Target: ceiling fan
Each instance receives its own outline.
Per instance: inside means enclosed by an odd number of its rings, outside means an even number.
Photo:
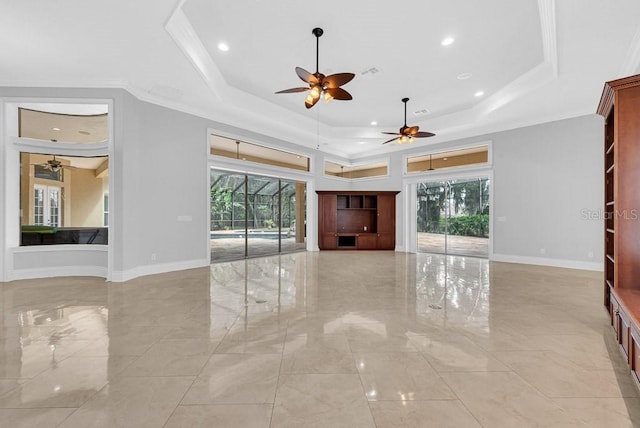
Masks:
[[[339,73],[326,76],[319,72],[318,64],[319,52],[319,39],[323,34],[322,28],[314,28],[312,32],[316,38],[316,72],[312,74],[300,67],[296,67],[295,70],[299,78],[309,85],[306,87],[297,87],[279,91],[275,94],[288,93],[292,93],[309,91],[305,101],[305,106],[308,110],[315,105],[323,94],[327,103],[333,99],[340,100],[351,100],[352,96],[345,90],[340,87],[351,81],[355,75],[354,73]]]
[[[55,156],[54,154],[52,159],[48,160],[44,163],[38,164],[34,164],[37,165],[41,166],[44,168],[53,172],[57,172],[64,168],[74,169],[75,167],[68,165],[62,164],[62,162],[56,159],[56,154]]]
[[[413,143],[414,138],[423,138],[435,136],[434,133],[427,132],[423,132],[419,131],[419,126],[408,127],[406,122],[407,110],[407,103],[409,100],[409,98],[404,98],[401,100],[404,104],[404,125],[400,128],[398,133],[388,132],[383,132],[383,134],[396,135],[396,137],[389,139],[381,144],[386,144],[392,141],[397,140],[398,144],[402,144],[406,142]]]

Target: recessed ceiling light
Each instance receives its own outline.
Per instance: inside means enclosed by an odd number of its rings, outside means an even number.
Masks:
[[[456,40],[452,37],[446,37],[441,41],[441,45],[444,46],[448,46],[452,44]]]
[[[219,42],[217,46],[219,50],[225,52],[229,51],[229,45],[225,42]]]
[[[90,135],[91,133],[87,131],[81,130],[79,130],[78,133],[84,135]]]
[[[377,125],[377,121],[371,121],[371,126],[373,126]]]
[[[357,143],[360,145],[363,145],[367,143],[363,141],[361,141]]]
[[[53,127],[52,130],[56,131],[60,131],[61,129],[57,127]]]
[[[484,94],[484,92],[482,91],[478,91],[473,95],[476,97],[482,97]]]
[[[459,80],[464,80],[468,79],[473,76],[472,75],[471,73],[466,72],[458,75],[457,78]]]

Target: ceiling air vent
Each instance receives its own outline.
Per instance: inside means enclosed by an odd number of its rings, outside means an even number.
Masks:
[[[372,66],[372,67],[365,68],[365,69],[361,71],[361,75],[374,75],[378,73],[379,73],[380,70],[377,68]]]
[[[430,114],[430,112],[428,109],[424,108],[422,109],[420,109],[413,112],[414,116],[422,116]]]

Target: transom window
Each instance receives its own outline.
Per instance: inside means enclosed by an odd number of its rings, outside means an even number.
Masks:
[[[430,153],[407,158],[407,173],[418,173],[446,168],[488,164],[488,145],[459,149],[447,151]]]
[[[210,137],[210,154],[243,161],[249,161],[274,166],[303,171],[310,171],[310,161],[309,157],[252,143],[249,143],[212,134]]]
[[[386,161],[382,161],[367,163],[347,165],[336,162],[329,161],[325,161],[324,166],[324,171],[325,175],[349,179],[365,178],[387,176],[388,174],[388,164]]]

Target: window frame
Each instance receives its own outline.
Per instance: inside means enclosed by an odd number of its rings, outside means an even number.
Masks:
[[[27,261],[40,257],[51,258],[50,253],[58,253],[60,257],[70,257],[68,266],[57,269],[47,269],[47,276],[68,275],[76,272],[88,275],[104,277],[107,281],[111,281],[114,274],[114,249],[118,244],[117,219],[110,218],[109,235],[109,243],[105,245],[94,245],[76,244],[72,245],[20,246],[21,237],[20,226],[20,195],[19,184],[21,152],[54,153],[64,156],[108,156],[111,169],[117,164],[115,147],[115,98],[93,97],[79,98],[37,96],[28,96],[4,97],[0,98],[0,115],[3,121],[0,150],[0,159],[4,165],[2,189],[3,196],[0,200],[0,224],[2,228],[0,243],[1,256],[0,267],[0,281],[40,277],[43,273],[34,267],[17,268],[18,263],[17,258]],[[38,104],[47,106],[62,105],[84,106],[97,105],[106,106],[107,114],[108,140],[98,143],[84,144],[60,142],[52,143],[18,137],[19,108]],[[73,263],[72,260],[78,260],[77,254],[84,251],[106,253],[106,264],[95,264]],[[109,174],[107,187],[113,195],[115,182],[113,174]],[[109,198],[109,212],[117,212],[115,198]]]

